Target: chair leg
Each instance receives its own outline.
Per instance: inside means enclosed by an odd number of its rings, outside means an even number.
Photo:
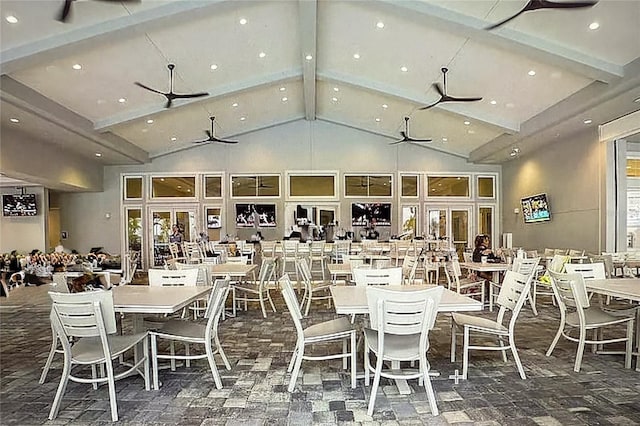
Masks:
[[[114,422],[118,421],[117,400],[116,401],[115,382],[114,377],[113,366],[111,360],[107,360],[106,365],[106,374],[107,378],[110,401],[112,420]]]
[[[226,369],[231,371],[231,367],[224,351],[221,344],[218,336],[216,332],[216,334],[214,338],[216,344],[217,350],[219,354],[222,359]]]
[[[50,351],[47,359],[44,366],[41,376],[39,380],[39,384],[43,384],[45,382],[48,372],[50,368],[57,349],[58,341],[58,337],[56,332],[52,328],[52,343]]]
[[[467,378],[468,367],[469,351],[469,346],[470,332],[469,328],[465,326],[464,328],[463,345],[463,379],[466,380]]]
[[[370,399],[367,414],[370,416],[372,416],[375,404],[375,401],[380,380],[383,361],[382,354],[376,353],[376,367],[375,371],[373,384],[371,390]]]
[[[143,348],[145,356],[144,367],[144,372],[145,378],[144,376],[145,384],[145,390],[149,391],[150,389],[150,376],[149,353],[149,338],[148,336],[144,339],[143,344]]]
[[[69,378],[71,366],[70,361],[65,357],[62,374],[54,400],[51,408],[49,416],[49,420],[54,420],[57,416],[59,409],[62,397],[65,392]]]
[[[212,375],[217,389],[222,389],[223,385],[219,374],[216,366],[213,352],[210,340],[205,344],[205,348]]]
[[[171,371],[176,371],[175,351],[175,343],[174,341],[170,341],[170,351],[171,357],[170,361],[171,367]]]
[[[507,363],[505,362],[509,361],[507,359],[506,350],[509,348],[505,347],[504,342],[502,336],[497,336],[499,345],[502,349],[501,351],[503,359],[503,362]]]
[[[634,321],[632,320],[627,322],[627,336],[625,356],[625,368],[629,369],[631,368],[632,354],[633,341],[634,327]]]
[[[288,389],[289,392],[293,392],[295,388],[296,381],[299,373],[303,357],[304,349],[304,345],[299,345],[298,352],[295,359],[295,363],[291,377],[290,383]]]
[[[423,378],[422,378],[427,395],[429,403],[433,416],[439,416],[439,411],[437,406],[435,394],[432,385],[429,375],[429,371],[426,367],[426,358],[423,362],[421,359],[421,368],[423,368]]]
[[[513,338],[510,335],[509,341],[509,345],[511,349],[515,362],[521,378],[524,380],[526,379],[526,376],[519,357]]]
[[[264,299],[262,291],[260,291],[259,296],[259,300],[262,312],[264,318],[267,318],[266,310],[265,308]]]
[[[531,306],[533,314],[536,316],[538,316],[538,312],[536,307],[535,302],[530,292],[528,295],[528,300]]]
[[[582,328],[580,330],[580,335],[579,340],[574,367],[574,372],[579,372],[580,370],[582,360],[584,352],[585,342],[586,336],[586,332],[587,331]]]
[[[450,360],[451,362],[455,362],[456,354],[456,337],[457,326],[454,321],[452,316],[451,319],[451,341],[450,356]]]
[[[291,373],[293,369],[294,364],[297,356],[298,350],[298,343],[296,343],[296,347],[295,347],[289,364],[287,370],[287,372]]]
[[[188,357],[190,356],[190,348],[189,343],[186,343],[185,341],[185,356]],[[191,360],[189,358],[185,358],[185,367],[190,368],[191,364]]]
[[[158,359],[157,354],[158,356],[157,343],[157,338],[155,334],[150,334],[151,344],[152,369],[153,373],[153,389],[158,391],[159,387],[159,381],[158,376],[159,372],[158,365]]]
[[[550,357],[561,336],[564,328],[564,316],[561,320],[559,328],[552,342],[545,355]]]
[[[274,313],[278,311],[276,309],[274,303],[271,297],[269,290],[267,289],[266,293],[267,295],[268,300]]]
[[[357,350],[356,335],[355,331],[351,333],[351,386],[354,390],[356,387],[356,383],[357,361]]]
[[[343,348],[342,352],[343,354],[347,354],[347,351],[348,343],[346,338],[342,339],[342,344]],[[342,358],[343,370],[346,370],[348,367],[348,361],[346,357],[344,357]]]
[[[97,376],[96,364],[92,364],[91,366],[92,378],[96,378]],[[92,382],[92,387],[95,391],[96,390],[98,389],[98,385],[97,382]],[[102,376],[104,375],[103,373]],[[102,374],[102,371],[101,372]]]

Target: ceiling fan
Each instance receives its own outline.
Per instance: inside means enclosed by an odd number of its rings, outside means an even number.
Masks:
[[[56,19],[59,21],[63,22],[67,22],[71,12],[71,8],[72,4],[75,0],[65,0],[61,10]],[[114,1],[123,2],[140,2],[140,0],[101,0],[103,1],[107,1],[116,2]]]
[[[440,95],[440,99],[436,102],[430,105],[420,108],[420,110],[425,110],[430,108],[440,103],[449,102],[474,102],[482,100],[482,97],[456,97],[447,95],[447,84],[446,73],[448,72],[448,68],[444,67],[441,70],[443,74],[443,88],[441,88],[439,83],[434,83],[433,86]]]
[[[418,139],[410,137],[408,132],[408,126],[409,118],[410,117],[406,116],[404,117],[405,123],[405,130],[400,132],[401,136],[402,134],[403,139],[393,142],[390,143],[390,145],[394,145],[405,142],[426,142],[424,143],[432,142],[432,139]]]
[[[173,92],[174,80],[174,74],[175,64],[169,64],[168,68],[170,72],[170,91],[167,93],[159,91],[155,89],[149,87],[139,82],[135,82],[136,85],[145,89],[162,95],[167,98],[167,102],[164,108],[170,108],[174,99],[182,99],[203,97],[208,95],[208,93],[204,92],[189,94],[177,94]]]
[[[215,136],[215,131],[214,126],[215,116],[210,116],[211,124],[211,130],[204,130],[208,138],[203,140],[192,142],[195,144],[201,144],[215,142],[223,143],[228,144],[235,144],[239,141],[231,140],[226,140],[220,139]]]
[[[523,9],[522,9],[514,15],[503,20],[486,28],[486,30],[491,30],[499,27],[526,12],[544,9],[572,9],[593,7],[599,0],[567,2],[556,2],[545,0],[529,0]]]
[[[257,184],[258,182],[257,188],[262,189],[260,188],[268,189],[272,189],[273,187],[264,183],[264,181],[262,177],[258,176],[257,179]]]

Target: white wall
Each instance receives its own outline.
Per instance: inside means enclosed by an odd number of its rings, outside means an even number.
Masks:
[[[83,252],[94,246],[104,246],[107,251],[116,253],[120,251],[121,226],[120,193],[120,174],[139,172],[214,172],[237,173],[258,172],[281,173],[283,178],[285,170],[329,170],[355,172],[392,172],[401,171],[460,172],[500,172],[500,166],[468,164],[466,159],[410,144],[389,145],[390,139],[346,127],[320,121],[309,122],[302,120],[241,136],[237,145],[210,144],[196,147],[170,155],[160,157],[143,166],[105,167],[102,193],[68,193],[61,196],[62,229],[69,231],[69,246]],[[237,234],[242,238],[248,237],[252,230],[239,231],[234,228],[234,215],[226,215],[226,233]],[[279,227],[274,230],[261,230],[266,239],[282,238],[284,231],[283,220],[278,217]],[[353,200],[341,200],[340,224],[346,224],[350,217],[350,205]],[[275,200],[278,216],[284,213],[284,196]],[[241,199],[227,203],[230,210]],[[112,213],[111,219],[104,218],[106,213]],[[398,213],[394,210],[394,221]]]
[[[36,194],[36,201],[38,213],[36,216],[24,217],[8,217],[0,216],[0,253],[5,253],[15,250],[22,253],[29,252],[34,249],[38,249],[44,251],[48,249],[46,241],[46,213],[48,209],[47,191],[42,187],[27,187],[25,192]],[[12,187],[0,188],[0,194],[18,194],[21,192]]]
[[[604,187],[605,165],[603,164],[605,144],[598,141],[597,130],[591,129],[567,139],[560,139],[529,155],[503,164],[502,177],[502,232],[513,232],[513,246],[531,249],[558,248],[584,249],[590,252],[601,252],[604,248]],[[551,212],[551,222],[525,224],[521,213],[520,198],[539,193],[547,193]],[[520,214],[514,214],[515,207],[520,209]]]

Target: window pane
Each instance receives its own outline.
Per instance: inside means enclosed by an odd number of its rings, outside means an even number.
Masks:
[[[152,177],[152,198],[165,197],[195,197],[195,177],[191,176],[192,177]]]
[[[142,198],[142,177],[125,177],[125,199],[138,199]]]
[[[127,251],[141,251],[142,231],[142,220],[141,209],[128,209],[126,213],[127,215]]]
[[[479,207],[479,221],[478,228],[480,234],[492,235],[492,231],[493,209],[490,207]]]
[[[289,179],[290,192],[291,196],[335,196],[335,176],[290,176]]]
[[[401,176],[402,187],[401,192],[401,196],[406,197],[418,197],[418,176]]]
[[[232,179],[232,196],[239,197],[249,196],[253,197],[256,196],[256,178],[252,176],[233,176]]]
[[[279,196],[279,175],[274,175],[270,176],[257,176],[257,196]]]
[[[367,176],[345,176],[345,196],[368,196],[368,181]]]
[[[411,232],[413,237],[417,236],[417,206],[402,206],[402,233]]]
[[[391,176],[369,176],[369,196],[392,196],[392,191]]]
[[[494,191],[494,177],[478,177],[478,196],[485,198],[495,198]]]
[[[428,176],[428,197],[435,197],[440,196],[447,197],[469,197],[469,177],[460,176],[456,177],[446,177]]]
[[[222,176],[205,176],[205,197],[222,197]]]
[[[428,218],[429,238],[434,240],[447,235],[446,210],[430,210],[428,214]]]

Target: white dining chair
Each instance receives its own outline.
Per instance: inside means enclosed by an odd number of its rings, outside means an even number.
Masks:
[[[551,356],[561,336],[570,341],[578,343],[577,351],[574,366],[574,372],[580,372],[585,345],[590,344],[598,346],[612,343],[625,342],[625,368],[631,368],[631,362],[633,339],[633,331],[635,316],[632,314],[628,316],[615,316],[608,313],[596,306],[591,306],[583,276],[579,273],[567,274],[550,271],[552,286],[560,311],[560,322],[558,330],[545,356]],[[612,328],[626,324],[627,328],[625,337],[619,337],[604,339],[602,335],[595,331],[605,327]],[[594,331],[592,339],[587,339],[588,331]],[[577,332],[577,336],[572,334],[572,330]]]
[[[472,298],[476,298],[483,303],[485,302],[485,279],[476,280],[468,278],[461,278],[462,274],[460,265],[458,259],[453,258],[450,260],[445,262],[445,274],[447,281],[448,289]]]
[[[435,396],[429,375],[430,366],[426,357],[429,347],[428,333],[434,327],[438,306],[445,287],[438,286],[428,289],[409,292],[393,290],[383,287],[367,287],[366,292],[369,309],[370,327],[364,328],[365,344],[365,386],[370,384],[370,373],[375,373],[369,401],[367,414],[372,417],[381,377],[392,379],[421,379],[426,391],[432,415],[437,416],[438,410]],[[420,369],[408,371],[384,368],[384,361],[418,361]],[[375,355],[376,362],[371,366],[370,355]]]
[[[356,286],[381,285],[403,285],[403,272],[402,267],[396,267],[394,268],[373,269],[367,268],[355,268],[352,272]]]
[[[331,282],[322,280],[320,281],[313,281],[310,264],[310,260],[303,258],[298,258],[296,261],[296,265],[298,277],[301,279],[304,286],[303,296],[300,304],[304,310],[304,317],[308,316],[311,304],[315,300],[331,301],[332,297],[330,292]]]
[[[52,301],[51,320],[64,350],[64,366],[58,388],[49,415],[50,421],[56,418],[69,380],[79,383],[92,384],[95,390],[98,384],[107,384],[109,395],[112,421],[118,421],[115,381],[136,373],[143,375],[146,390],[150,390],[148,332],[126,335],[117,335],[117,330],[112,291],[91,291],[72,294],[49,292]],[[136,347],[139,343],[144,346],[138,360],[124,371],[115,374],[112,362],[122,354]],[[76,366],[91,366],[91,378],[79,375],[73,371]],[[96,366],[100,366],[105,374],[96,375]],[[69,343],[73,339],[73,346]]]
[[[295,292],[288,275],[286,274],[279,279],[280,289],[295,326],[296,332],[296,344],[287,370],[291,375],[288,391],[293,393],[303,360],[318,360],[343,359],[343,369],[347,369],[347,360],[351,359],[351,387],[356,389],[356,330],[350,322],[344,317],[313,324],[305,328],[302,324],[302,315]],[[343,341],[342,352],[330,353],[330,347],[320,355],[305,354],[305,348],[310,345],[326,343],[337,341]]]
[[[216,280],[211,290],[207,305],[207,310],[205,314],[206,323],[181,319],[173,319],[164,323],[160,328],[149,332],[151,340],[151,353],[153,369],[153,386],[156,391],[159,387],[158,370],[158,359],[167,359],[171,360],[171,370],[175,371],[175,360],[184,360],[186,367],[190,367],[190,360],[207,359],[217,389],[221,389],[223,385],[214,358],[214,354],[218,353],[228,371],[231,367],[220,342],[218,331],[218,326],[229,290],[229,277],[225,279]],[[169,354],[158,352],[158,339],[169,341],[171,350]],[[206,352],[199,354],[191,354],[189,344],[199,344],[204,346]],[[185,346],[185,355],[177,354],[173,348],[174,342],[182,342]]]
[[[531,286],[531,278],[513,271],[507,271],[498,295],[497,302],[499,309],[495,320],[483,317],[455,312],[452,315],[451,340],[451,362],[455,362],[456,356],[457,333],[458,329],[463,329],[463,379],[467,379],[470,350],[478,350],[501,351],[505,362],[507,362],[506,350],[511,350],[521,379],[527,379],[520,360],[515,343],[515,328],[517,319],[522,307],[526,300]],[[471,344],[472,333],[475,339],[479,336],[493,336],[497,338],[499,345],[477,344]],[[507,345],[505,345],[504,339],[507,339]],[[508,318],[508,324],[504,323]]]
[[[262,312],[264,318],[267,318],[265,303],[268,300],[273,312],[277,312],[270,293],[270,284],[274,281],[275,271],[275,259],[271,258],[263,258],[257,280],[253,280],[247,281],[234,285],[235,294],[234,298],[235,302],[244,302],[244,310],[247,311],[247,302],[259,302]]]
[[[56,353],[64,354],[63,348],[59,348],[60,338],[51,321],[52,341],[49,353],[39,380],[39,384],[43,384],[45,381]],[[66,272],[57,272],[52,275],[52,284],[51,291],[62,293],[69,293],[69,289],[67,281],[67,276]]]

